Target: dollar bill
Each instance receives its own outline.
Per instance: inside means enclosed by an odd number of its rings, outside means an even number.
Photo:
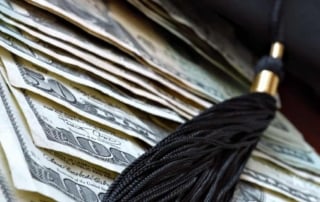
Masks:
[[[233,195],[231,202],[292,202],[295,201],[291,199],[279,194],[266,189],[255,185],[244,181],[240,181],[237,186]]]
[[[243,45],[238,41],[234,35],[234,31],[228,22],[224,21],[213,12],[209,21],[204,18],[199,18],[199,11],[195,10],[194,7],[190,6],[191,2],[182,1],[152,0],[154,1],[134,0],[130,0],[130,2],[151,18],[175,34],[186,42],[190,44],[206,58],[211,61],[210,53],[217,49],[223,56],[233,67],[239,74],[228,74],[231,75],[240,75],[249,80],[253,78],[253,67],[255,59]],[[154,15],[150,15],[151,12]]]
[[[163,99],[156,96],[124,80],[100,70],[94,69],[95,68],[88,69],[95,74],[94,75],[88,74],[88,72],[60,62],[43,54],[40,52],[29,47],[10,37],[0,33],[0,45],[15,54],[20,56],[29,61],[30,61],[47,70],[55,73],[73,82],[93,88],[105,94],[126,104],[148,113],[181,123],[185,121],[176,112],[170,109],[153,104],[147,100],[151,100],[170,107],[176,109],[176,108],[169,104]],[[139,95],[141,99],[138,99],[121,89],[122,88],[128,89],[133,93]],[[0,24],[0,32],[2,27]]]
[[[269,126],[265,132],[263,133],[264,137],[279,143],[280,144],[288,145],[289,146],[295,148],[297,148],[306,152],[310,152],[312,149],[308,144],[300,144],[305,141],[302,134],[296,129],[290,121],[283,116],[280,112],[276,112],[276,115],[274,119]]]
[[[154,0],[153,0],[149,2],[141,0],[142,1],[137,0],[133,2],[135,2],[145,6],[149,9],[155,12],[165,19],[167,19],[169,23],[172,20],[174,20],[182,25],[184,25],[188,27],[192,27],[193,23],[193,22],[184,16],[184,10],[177,8],[179,7],[175,4],[167,1],[163,1],[159,0],[160,1]]]
[[[4,50],[1,50],[1,58],[7,73],[9,81],[13,86],[29,90],[68,108],[80,115],[84,117],[105,125],[140,139],[149,144],[153,145],[165,137],[166,133],[165,131],[155,125],[151,127],[151,123],[146,124],[146,120],[141,120],[137,115],[138,112],[134,113],[124,105],[93,90],[83,87],[80,88],[68,81],[54,76],[48,72],[39,69],[35,69],[32,64],[22,59],[12,55]]]
[[[165,15],[160,15],[164,9],[160,8],[156,9],[150,7],[156,7],[156,5],[150,1],[130,0],[128,1],[141,11],[148,17],[157,23],[161,25],[166,29],[172,33],[177,36],[189,45],[201,55],[214,65],[216,66],[233,78],[242,82],[246,82],[243,76],[238,74],[240,73],[234,69],[236,68],[231,66],[219,52],[215,50],[208,46],[207,41],[199,40],[197,36],[190,36],[184,33],[190,33],[190,29],[183,26],[179,26],[175,24],[175,20],[171,17],[174,7],[171,6],[170,14],[166,13]],[[182,13],[178,15],[174,15],[174,18],[179,18],[179,21],[184,21],[183,24],[187,24],[191,27],[193,26],[183,18],[179,17],[184,15]],[[178,9],[173,11],[180,13]],[[252,73],[252,71],[249,72]]]
[[[320,184],[320,176],[311,172],[306,171],[302,169],[298,169],[292,166],[291,166],[286,162],[282,160],[279,160],[279,158],[274,158],[273,156],[269,155],[266,154],[269,152],[266,152],[258,150],[254,150],[252,153],[253,156],[267,160],[275,164],[280,167],[285,169],[291,172],[300,177],[318,184]]]
[[[290,141],[291,143],[294,139],[298,145],[299,143],[300,145],[300,140],[302,140],[302,134],[287,120],[285,118],[281,113],[277,113],[276,117],[269,128],[268,129],[266,133],[270,138],[274,138],[279,139],[287,143],[289,139]],[[293,138],[292,136],[296,136],[298,138]],[[174,99],[174,97],[171,98]]]
[[[144,58],[149,59],[157,69],[175,78],[180,82],[194,90],[193,92],[197,93],[215,101],[231,97],[231,93],[234,96],[239,93],[244,91],[241,85],[229,77],[228,76],[227,82],[222,78],[226,75],[211,64],[210,64],[183,43],[182,43],[174,37],[160,30],[155,26],[129,9],[125,4],[118,1],[109,1],[109,5],[112,15],[132,36],[139,44],[145,55]],[[231,85],[232,82],[235,85]]]
[[[104,92],[105,94],[105,88],[101,88],[101,81],[100,86],[96,84],[98,80],[92,78],[84,72],[88,71],[103,79],[130,90],[134,93],[166,106],[168,106],[176,110],[178,108],[187,112],[193,115],[197,115],[200,111],[198,109],[184,102],[178,98],[173,99],[168,93],[156,86],[148,80],[123,69],[116,68],[116,67],[109,63],[102,66],[110,72],[114,72],[118,69],[121,74],[116,76],[125,77],[123,80],[107,72],[97,69],[89,64],[82,62],[68,54],[50,46],[38,40],[29,38],[18,31],[14,31],[3,24],[0,24],[0,30],[11,36],[6,37],[3,33],[1,37],[0,45],[28,60],[42,67],[57,72],[64,77],[70,80],[71,79],[76,82],[89,86]],[[156,110],[147,109],[149,113],[158,114],[163,117],[166,117],[162,111],[162,113]],[[170,119],[173,115],[175,113],[171,111],[171,114],[166,114]],[[22,43],[28,43],[26,44],[38,50],[31,49]],[[177,115],[175,115],[175,120],[181,121]],[[82,71],[71,67],[80,67],[83,71]],[[48,54],[53,57],[42,54],[41,52]],[[132,83],[126,82],[124,79],[131,81]],[[140,87],[146,88],[148,91],[141,89]],[[138,86],[134,85],[134,83],[140,85]],[[82,81],[85,79],[90,81]],[[140,109],[144,108],[140,105]],[[9,37],[15,37],[13,39]],[[64,61],[64,64],[60,63]],[[157,108],[153,106],[153,109]],[[14,40],[16,39],[21,41]],[[59,70],[55,69],[59,68]],[[109,93],[113,93],[109,91]]]
[[[131,41],[134,41],[134,43],[141,53],[137,58],[138,59],[142,60],[153,67],[159,72],[167,76],[182,87],[187,87],[191,91],[214,101],[220,101],[240,94],[244,91],[245,87],[229,78],[227,80],[221,77],[227,77],[223,72],[219,71],[212,65],[191,50],[185,45],[175,38],[158,29],[143,18],[142,18],[124,5],[124,2],[116,1],[108,1],[100,5],[101,1],[97,0],[91,2],[92,4],[96,3],[105,8],[115,21],[116,20],[121,27],[126,29]],[[64,4],[57,5],[54,3],[47,1],[27,1],[50,11],[61,11],[62,9],[57,9]],[[59,12],[58,13],[70,20],[67,16]],[[81,13],[78,13],[78,17],[81,17]],[[67,9],[64,13],[68,13]]]
[[[15,188],[11,177],[10,169],[7,162],[3,149],[1,147],[0,152],[0,201],[5,202],[17,202],[15,201],[22,202],[53,202],[53,200],[37,193],[24,191],[23,190],[19,190]]]
[[[41,41],[37,40],[33,38],[34,42],[30,38],[22,38],[11,32],[10,35],[20,40],[20,42],[26,43],[31,46],[53,57],[48,60],[52,63],[50,65],[54,64],[58,64],[62,62],[67,62],[69,66],[80,67],[82,70],[91,72],[103,79],[111,82],[116,85],[120,85],[129,89],[139,95],[147,98],[151,100],[172,108],[176,110],[178,107],[178,112],[184,111],[189,114],[193,116],[197,115],[199,113],[199,109],[192,105],[184,101],[177,96],[172,95],[165,89],[157,86],[149,80],[131,72],[124,69],[118,68],[110,64],[104,64],[103,68],[109,72],[107,72],[97,69],[93,66],[82,62],[79,59],[75,58],[68,54],[57,49],[52,47],[48,47],[49,45]],[[115,74],[120,77],[120,79],[109,73],[119,72]],[[42,58],[46,58],[49,56],[44,56],[42,53]],[[24,57],[30,60],[35,60],[28,57]],[[32,52],[36,52],[33,48]],[[38,50],[38,55],[41,54]],[[125,81],[126,80],[130,81],[130,83]]]
[[[273,121],[272,121],[268,130],[271,133],[278,134],[281,138],[294,141],[299,141],[304,140],[303,137],[303,135],[281,112],[276,112],[276,115]]]
[[[262,158],[251,157],[248,161],[240,177],[241,179],[258,185],[265,188],[284,195],[297,201],[316,202],[320,200],[319,193],[320,185],[304,179],[300,177],[295,175],[289,171],[282,168],[266,160],[260,159]]]
[[[310,149],[310,146],[304,146],[308,143],[301,141],[299,146],[294,146],[289,144],[281,143],[283,142],[278,142],[268,138],[262,137],[257,146],[257,149],[282,162],[294,168],[297,168],[315,174],[320,175],[320,158],[318,154],[312,149]]]
[[[144,149],[133,140],[121,134],[88,121],[81,119],[63,108],[50,102],[39,96],[26,91],[22,92],[12,87],[12,91],[24,115],[29,126],[35,145],[39,147],[64,153],[74,156],[91,163],[113,171],[119,173],[135,159],[144,153]]]
[[[26,1],[31,3],[58,15],[66,19],[70,22],[76,25],[82,29],[95,36],[101,39],[111,43],[118,47],[136,55],[142,55],[135,45],[130,38],[130,37],[124,28],[115,20],[113,18],[110,14],[110,11],[106,5],[103,1],[96,1],[77,0],[79,1],[71,0],[58,0],[48,1],[44,0],[40,1],[32,1]]]
[[[85,53],[87,59],[94,61],[100,57],[110,61],[138,74],[157,82],[184,97],[195,102],[204,107],[208,107],[212,104],[196,96],[175,84],[171,81],[153,71],[150,67],[141,64],[132,59],[118,50],[114,47],[106,43],[104,43],[85,33],[76,27],[69,24],[57,17],[27,4],[21,1],[11,0],[12,1],[4,0],[0,0],[0,12],[7,16],[7,19],[11,17],[15,21],[5,21],[8,23],[15,23],[13,25],[46,42],[63,49],[69,52],[69,53],[79,55],[79,50],[84,55],[85,50],[91,53]],[[38,32],[32,30],[27,27],[31,27]],[[28,26],[22,26],[23,22]]]
[[[44,195],[57,201],[86,201],[90,202],[95,201],[101,201],[103,195],[115,176],[111,172],[104,169],[102,170],[93,166],[84,163],[66,156],[58,155],[53,155],[50,153],[39,150],[33,145],[30,134],[18,106],[15,104],[15,100],[11,97],[10,92],[1,76],[0,84],[1,104],[0,103],[1,123],[0,128],[3,135],[0,136],[0,141],[6,155],[15,187],[20,190],[35,192]]]
[[[10,172],[4,155],[3,150],[0,143],[0,201],[4,201],[5,202],[10,201],[14,201],[16,197],[15,197],[13,193],[14,187],[11,178]]]

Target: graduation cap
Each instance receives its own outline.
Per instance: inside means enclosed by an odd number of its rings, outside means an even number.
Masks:
[[[316,0],[301,1],[299,0],[292,0],[288,1],[283,1],[282,18],[282,23],[284,28],[283,37],[285,38],[286,52],[285,56],[283,60],[286,66],[285,70],[309,86],[320,97],[320,82],[319,78],[320,72],[320,58],[318,53],[320,52],[320,42],[319,38],[320,32],[320,2]],[[242,41],[249,45],[251,50],[257,53],[265,52],[265,49],[269,47],[271,31],[270,25],[271,15],[273,8],[274,1],[266,0],[261,0],[257,1],[253,0],[240,1],[236,0],[199,0],[193,6],[198,15],[202,15],[199,17],[209,23],[213,12],[218,14],[229,21],[237,27],[238,36],[242,37]],[[190,0],[186,0],[186,4],[192,5]]]
[[[283,36],[282,10],[284,7],[281,0],[277,0],[272,3],[272,14],[268,18],[266,25],[272,25],[272,46],[270,55],[262,57],[255,68],[256,76],[251,88],[251,93],[225,101],[210,108],[179,127],[176,131],[171,134],[136,160],[120,174],[110,187],[103,200],[113,202],[118,201],[216,201],[223,202],[230,201],[241,173],[252,151],[255,147],[262,133],[266,129],[277,111],[275,96],[279,82],[283,76],[281,59],[284,51]],[[223,13],[230,8],[237,10],[231,2],[237,3],[244,8],[247,2],[231,0],[211,1],[202,1]],[[239,10],[236,14],[230,11],[230,18],[240,15]],[[260,0],[252,4],[258,6]],[[244,17],[239,22],[249,20]],[[256,22],[259,28],[260,22]],[[298,46],[296,51],[300,50]]]

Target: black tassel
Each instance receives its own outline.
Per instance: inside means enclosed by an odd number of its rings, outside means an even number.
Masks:
[[[254,93],[231,99],[212,107],[181,126],[177,130],[141,156],[122,172],[107,191],[103,201],[108,202],[128,201],[132,202],[141,201],[149,202],[158,201],[191,201],[198,202],[202,201],[227,202],[231,200],[236,185],[243,169],[252,151],[259,140],[262,133],[274,117],[276,109],[276,102],[273,96],[276,92],[279,81],[283,76],[281,59],[284,47],[282,43],[274,42],[272,47],[270,56],[264,57],[260,60],[256,68],[257,75],[252,87]],[[280,24],[280,11],[282,0],[275,1],[272,20],[274,40],[281,40],[282,30]]]
[[[274,116],[277,109],[274,97],[280,77],[282,77],[282,64],[280,60],[283,50],[283,45],[277,42],[272,45],[271,56],[263,57],[258,63],[256,68],[258,73],[252,87],[253,93],[225,101],[210,108],[179,127],[177,130],[141,156],[122,172],[109,188],[104,198],[103,202],[133,201],[144,201],[148,202],[159,201],[207,201],[226,202],[231,200],[236,185],[243,169],[252,151],[259,140],[262,133],[268,126]]]
[[[255,147],[262,133],[273,119],[276,109],[275,99],[270,95],[263,93],[253,93],[223,102],[207,110],[192,120],[182,125],[173,133],[143,155],[126,169],[122,173],[111,186],[105,196],[104,201],[112,202],[119,201],[224,201],[229,201],[236,185],[243,168],[252,151]]]

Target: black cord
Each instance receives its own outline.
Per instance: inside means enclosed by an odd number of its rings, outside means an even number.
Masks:
[[[284,37],[283,30],[284,32],[284,28],[282,19],[283,11],[282,13],[283,7],[283,0],[275,0],[274,2],[273,9],[271,15],[270,29],[271,31],[271,38],[272,42],[278,41],[279,42],[283,42]]]
[[[284,43],[284,29],[282,17],[283,13],[283,0],[275,0],[274,3],[270,19],[271,43],[278,42]],[[258,62],[255,68],[255,73],[257,74],[261,72],[263,70],[269,70],[273,72],[278,75],[280,80],[283,80],[284,74],[283,65],[282,60],[278,58],[274,58],[269,55],[266,55],[261,58]]]

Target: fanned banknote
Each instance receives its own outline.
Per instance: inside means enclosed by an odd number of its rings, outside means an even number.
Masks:
[[[75,156],[89,162],[119,173],[138,157],[144,153],[144,149],[131,139],[120,133],[107,128],[102,129],[102,126],[89,121],[83,120],[65,109],[37,95],[27,92],[22,92],[16,89],[12,88],[12,91],[23,113],[27,115],[26,120],[29,126],[35,145],[44,148]]]
[[[6,136],[1,135],[0,140],[8,161],[15,187],[22,190],[36,192],[59,201],[100,201],[112,180],[115,176],[113,173],[99,170],[98,168],[88,165],[85,166],[76,160],[69,157],[64,157],[60,155],[60,158],[54,155],[42,151],[38,149],[33,145],[29,131],[14,100],[1,75],[0,80],[0,86],[1,102],[0,106],[1,118],[1,124],[0,129]]]
[[[2,50],[1,53],[1,58],[7,73],[9,81],[13,86],[25,89],[41,95],[57,103],[69,108],[80,115],[84,117],[112,127],[125,133],[141,139],[149,144],[153,145],[167,135],[161,128],[157,128],[150,126],[141,120],[126,106],[110,98],[103,96],[99,93],[91,89],[79,88],[75,85],[65,80],[56,78],[52,75],[39,69],[37,70],[29,63],[17,57],[12,57],[9,53]]]
[[[46,9],[62,17],[75,24],[89,33],[96,36],[121,48],[129,51],[135,54],[139,55],[141,54],[134,43],[130,39],[130,35],[126,32],[125,28],[121,27],[115,19],[110,15],[110,11],[106,5],[104,1],[69,0],[58,0],[48,1],[44,0],[42,1],[29,1],[29,2]]]
[[[266,189],[252,184],[244,181],[240,181],[237,186],[231,202],[292,202],[295,201],[291,199]]]
[[[256,157],[251,157],[247,163],[246,167],[243,172],[240,178],[243,180],[251,182],[267,188],[274,191],[282,194],[295,200],[299,201],[312,202],[316,202],[320,200],[319,192],[320,188],[320,184],[315,183],[297,176],[293,173],[267,161]]]
[[[14,21],[5,21],[11,23],[15,23],[12,25],[17,26],[17,22],[25,23],[27,25],[33,28],[39,32],[33,31],[29,28],[20,24],[19,28],[38,38],[44,40],[52,45],[68,50],[73,54],[84,53],[85,50],[91,53],[91,55],[85,54],[87,58],[93,61],[98,59],[95,55],[108,60],[125,68],[160,83],[162,85],[167,87],[188,99],[192,100],[202,106],[208,107],[211,104],[178,86],[162,76],[153,72],[150,68],[135,61],[107,43],[102,43],[98,40],[80,30],[75,26],[66,23],[55,16],[51,15],[47,12],[44,12],[21,1],[11,0],[12,1],[2,0],[0,2],[0,11],[5,15],[16,20]],[[43,36],[45,35],[43,34],[51,36],[49,37]],[[39,34],[43,37],[42,38],[38,36]],[[72,44],[72,47],[68,44]]]
[[[231,76],[235,78],[243,77],[249,80],[253,79],[253,70],[252,68],[255,60],[246,48],[239,42],[234,35],[234,30],[231,25],[213,12],[209,22],[199,17],[200,13],[191,6],[192,2],[190,1],[183,1],[177,0],[173,1],[163,0],[128,0],[139,9],[147,16],[189,44],[203,56],[214,64],[220,63],[225,64],[222,59],[217,61],[216,57],[212,57],[212,55],[217,55],[216,50],[232,65],[232,68],[225,68],[224,65],[216,65]]]
[[[290,145],[290,139],[286,139],[289,143],[285,144],[281,142],[275,141],[268,138],[264,138],[258,143],[257,148],[270,156],[283,162],[284,162],[292,167],[296,168],[320,175],[320,158],[318,154],[312,149],[310,149],[310,146],[300,142],[300,145]]]
[[[72,66],[61,62],[27,46],[14,38],[0,33],[0,45],[15,54],[35,64],[74,82],[90,87],[97,90],[122,102],[131,106],[160,117],[169,119],[180,123],[184,121],[178,114],[171,110],[151,103],[146,101],[144,103],[142,99],[137,99],[131,96],[120,88],[122,88],[147,99],[169,107],[173,107],[168,102],[156,96],[148,91],[142,89],[126,81],[101,70],[90,67],[81,69],[77,68],[79,66]],[[9,32],[17,38],[19,38],[18,33],[6,29],[5,32]],[[64,54],[60,60],[65,61],[66,56]],[[0,31],[4,28],[3,24],[0,24]],[[39,43],[31,42],[33,44],[39,47]],[[115,85],[121,87],[117,88]],[[59,51],[55,51],[55,54]],[[91,76],[90,73],[94,73]]]
[[[17,201],[22,202],[53,202],[53,200],[42,195],[38,194],[34,192],[30,192],[16,189],[14,186],[11,175],[9,167],[3,150],[0,145],[0,201],[5,202],[13,202]]]
[[[221,101],[245,93],[252,75],[253,55],[243,47],[234,33],[234,28],[213,13],[212,22],[200,21],[194,7],[186,6],[189,1],[145,0],[130,0],[126,1],[106,0],[0,0],[0,181],[0,201],[39,202],[61,201],[100,202],[115,177],[148,149],[163,139],[187,119],[191,119],[203,110]],[[259,142],[249,158],[233,196],[232,202],[280,202],[289,201],[316,202],[320,201],[320,158],[316,151],[304,140],[303,135],[278,111],[275,118],[261,137]]]
[[[2,23],[0,29],[4,34],[1,35],[1,45],[7,49],[34,63],[48,68],[52,71],[57,72],[57,68],[61,70],[59,75],[65,75],[65,73],[81,73],[81,71],[76,71],[74,67],[82,69],[83,71],[87,71],[108,81],[132,91],[132,92],[164,105],[168,105],[167,102],[173,102],[176,106],[188,111],[191,113],[197,113],[196,109],[180,100],[178,98],[174,99],[169,99],[173,96],[166,95],[167,93],[157,87],[146,79],[125,70],[116,68],[115,66],[110,63],[103,64],[103,68],[109,72],[104,71],[89,64],[81,61],[67,53],[44,43],[31,37],[31,38],[15,29]],[[145,88],[153,93],[158,95],[158,97],[140,88],[135,87],[134,83],[143,88]],[[124,78],[120,79],[112,75],[111,73],[119,72],[116,75]],[[132,83],[125,82],[123,79],[125,79],[132,82]],[[64,69],[64,73],[60,73]],[[35,53],[37,56],[33,57]],[[42,62],[48,63],[46,65]],[[166,102],[162,99],[166,99]]]
[[[320,176],[318,175],[313,174],[313,172],[308,172],[308,170],[304,170],[302,169],[296,168],[290,165],[286,159],[276,158],[273,156],[268,154],[268,152],[263,151],[263,152],[260,150],[254,150],[252,154],[252,156],[253,156],[269,161],[274,164],[278,165],[278,166],[287,170],[296,175],[309,181],[311,181],[315,183],[320,184]],[[317,155],[317,154],[314,150],[314,154]]]
[[[233,96],[241,94],[245,87],[229,78],[227,83],[224,73],[217,70],[214,66],[210,64],[190,49],[170,35],[163,36],[167,34],[130,9],[122,2],[118,1],[108,1],[103,3],[99,0],[93,0],[90,5],[97,4],[107,12],[108,16],[104,18],[106,20],[110,18],[118,24],[127,34],[134,43],[136,48],[139,52],[138,59],[142,60],[153,67],[161,73],[168,76],[182,86],[188,86],[191,91],[214,101],[220,101]],[[92,19],[86,23],[95,24],[90,21],[100,20],[92,15],[86,19],[84,10],[90,10],[91,7],[77,9],[76,12],[62,9],[65,2],[68,5],[76,3],[72,1],[62,1],[58,4],[50,1],[32,1],[29,2],[47,10],[53,13],[57,13],[73,23],[80,22],[87,19]],[[100,11],[99,17],[103,16]],[[78,6],[81,2],[77,2]],[[185,49],[190,50],[185,52]],[[91,26],[86,27],[90,29]]]

